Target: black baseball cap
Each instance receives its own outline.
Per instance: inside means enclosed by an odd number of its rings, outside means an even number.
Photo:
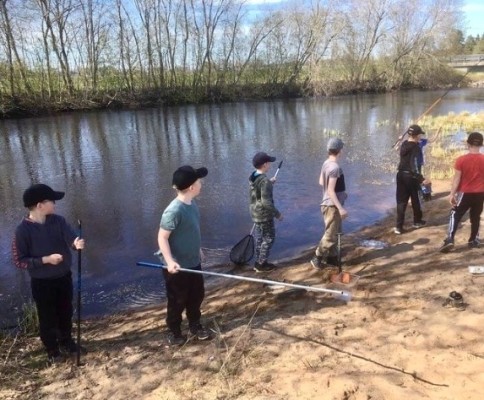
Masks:
[[[276,161],[276,157],[269,156],[267,153],[263,152],[259,152],[255,154],[255,155],[252,162],[254,167],[257,168],[261,166],[267,162],[272,162]]]
[[[58,191],[55,191],[47,185],[43,184],[34,184],[25,190],[23,194],[23,201],[25,207],[31,207],[43,201],[48,200],[54,201],[62,199],[66,193]]]
[[[410,125],[407,131],[407,134],[411,136],[415,136],[421,134],[425,134],[425,133],[419,125],[413,124],[415,125]]]
[[[483,146],[483,136],[481,133],[477,132],[474,132],[470,133],[467,139],[467,143],[470,145],[475,146],[479,146],[477,147]]]
[[[173,174],[172,184],[176,189],[180,190],[184,190],[189,187],[199,179],[207,176],[208,172],[207,168],[204,167],[196,169],[190,166],[186,165],[185,166],[179,167]]]

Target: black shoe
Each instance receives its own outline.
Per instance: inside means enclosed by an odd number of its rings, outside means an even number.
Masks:
[[[322,269],[324,268],[322,260],[322,257],[318,256],[314,256],[311,260],[310,262],[313,268],[318,269]]]
[[[472,249],[473,248],[478,248],[480,247],[480,243],[478,239],[474,239],[474,240],[468,242],[468,248]]]
[[[81,345],[81,346],[78,347],[77,343],[73,340],[72,339],[64,343],[60,343],[60,350],[65,353],[70,354],[72,354],[77,353],[79,347],[80,353],[84,355],[87,354],[87,349]]]
[[[328,264],[332,266],[339,266],[338,256],[328,256],[326,262]]]
[[[66,361],[65,357],[61,354],[59,350],[51,350],[53,351],[48,351],[47,359],[49,365],[53,365],[62,363]]]
[[[421,221],[415,222],[413,224],[413,228],[418,229],[424,227],[426,225],[426,221],[422,220]]]
[[[187,337],[181,334],[178,334],[170,333],[168,337],[168,342],[170,346],[180,346],[184,345],[187,341]]]
[[[446,238],[448,239],[445,239],[442,245],[439,250],[442,253],[448,253],[454,246],[454,240],[450,238]]]
[[[211,338],[211,332],[202,325],[198,323],[198,326],[194,328],[190,328],[189,332],[191,337],[195,337],[199,340],[202,341],[207,340]]]
[[[254,269],[255,271],[260,273],[273,271],[276,267],[275,265],[267,262],[265,262],[261,264],[256,262],[254,266]]]

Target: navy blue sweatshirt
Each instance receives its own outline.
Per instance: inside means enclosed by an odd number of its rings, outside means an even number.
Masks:
[[[46,219],[43,224],[35,222],[27,218],[23,219],[16,229],[12,247],[13,261],[18,268],[27,270],[32,278],[43,279],[54,279],[64,276],[70,272],[72,260],[72,244],[77,236],[71,227],[69,226],[64,218],[56,214],[46,215]],[[51,255],[56,253],[63,255],[63,261],[56,265],[42,263],[42,257]]]

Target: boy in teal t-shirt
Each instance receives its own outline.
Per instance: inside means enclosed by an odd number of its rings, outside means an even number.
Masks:
[[[167,266],[163,271],[165,281],[167,297],[167,316],[166,321],[170,332],[169,343],[175,345],[183,345],[187,339],[181,332],[182,313],[186,310],[190,334],[201,340],[209,339],[210,334],[200,323],[201,314],[200,307],[204,298],[204,280],[201,274],[179,271],[180,268],[197,270],[201,271],[201,260],[203,255],[201,249],[200,218],[199,210],[194,198],[200,194],[202,184],[201,179],[209,173],[206,168],[195,169],[190,166],[183,166],[174,171],[172,183],[178,195],[166,208],[161,218],[158,239],[159,248]]]

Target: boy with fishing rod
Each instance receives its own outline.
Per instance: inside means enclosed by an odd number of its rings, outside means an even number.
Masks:
[[[73,294],[73,287],[71,269],[72,258],[71,249],[83,250],[84,246],[84,239],[78,237],[65,219],[55,213],[55,201],[62,199],[65,194],[54,190],[45,184],[34,184],[25,190],[23,194],[23,202],[29,213],[16,228],[12,248],[13,260],[16,267],[28,271],[31,278],[31,285],[32,295],[36,305],[38,315],[41,340],[46,350],[49,363],[57,363],[66,360],[61,352],[71,354],[81,351],[85,353],[85,349],[79,346],[72,338]]]
[[[348,214],[343,205],[347,197],[344,176],[343,172],[338,163],[344,144],[342,140],[338,138],[332,138],[328,141],[327,148],[328,157],[322,165],[319,182],[323,189],[323,196],[321,204],[321,211],[325,226],[325,231],[315,251],[315,255],[310,262],[313,267],[317,269],[322,269],[327,264],[340,266],[338,256],[338,235],[342,230],[342,220],[346,218]]]
[[[264,152],[259,152],[254,155],[252,163],[255,169],[249,177],[249,184],[250,188],[249,199],[250,203],[249,208],[252,220],[255,225],[257,238],[255,246],[255,259],[254,270],[257,272],[269,272],[275,269],[276,265],[268,262],[269,255],[275,239],[275,230],[274,217],[281,221],[283,220],[283,216],[279,210],[275,207],[273,197],[273,184],[276,180],[276,176],[269,179],[266,175],[270,168],[272,163],[277,159]]]
[[[421,185],[430,183],[422,175],[422,161],[423,159],[422,150],[419,144],[421,137],[425,133],[419,125],[411,125],[406,132],[409,138],[402,143],[400,149],[400,158],[396,180],[396,194],[397,210],[396,225],[393,232],[398,235],[404,232],[404,224],[405,214],[409,199],[411,199],[413,214],[413,228],[417,229],[425,226],[426,222],[422,218],[423,216],[420,199]]]
[[[182,313],[186,311],[190,336],[195,337],[199,340],[206,340],[210,338],[210,332],[200,323],[201,313],[200,308],[205,295],[203,275],[180,272],[180,268],[201,271],[201,263],[203,256],[201,248],[200,215],[198,207],[194,199],[200,194],[202,186],[201,179],[208,175],[208,170],[204,167],[196,169],[190,166],[182,166],[174,172],[172,180],[173,187],[176,191],[176,198],[167,206],[162,215],[158,235],[158,243],[160,252],[167,266],[163,271],[165,281],[167,300],[167,312],[166,323],[170,331],[169,344],[174,345],[183,345],[188,339],[181,331]]]

